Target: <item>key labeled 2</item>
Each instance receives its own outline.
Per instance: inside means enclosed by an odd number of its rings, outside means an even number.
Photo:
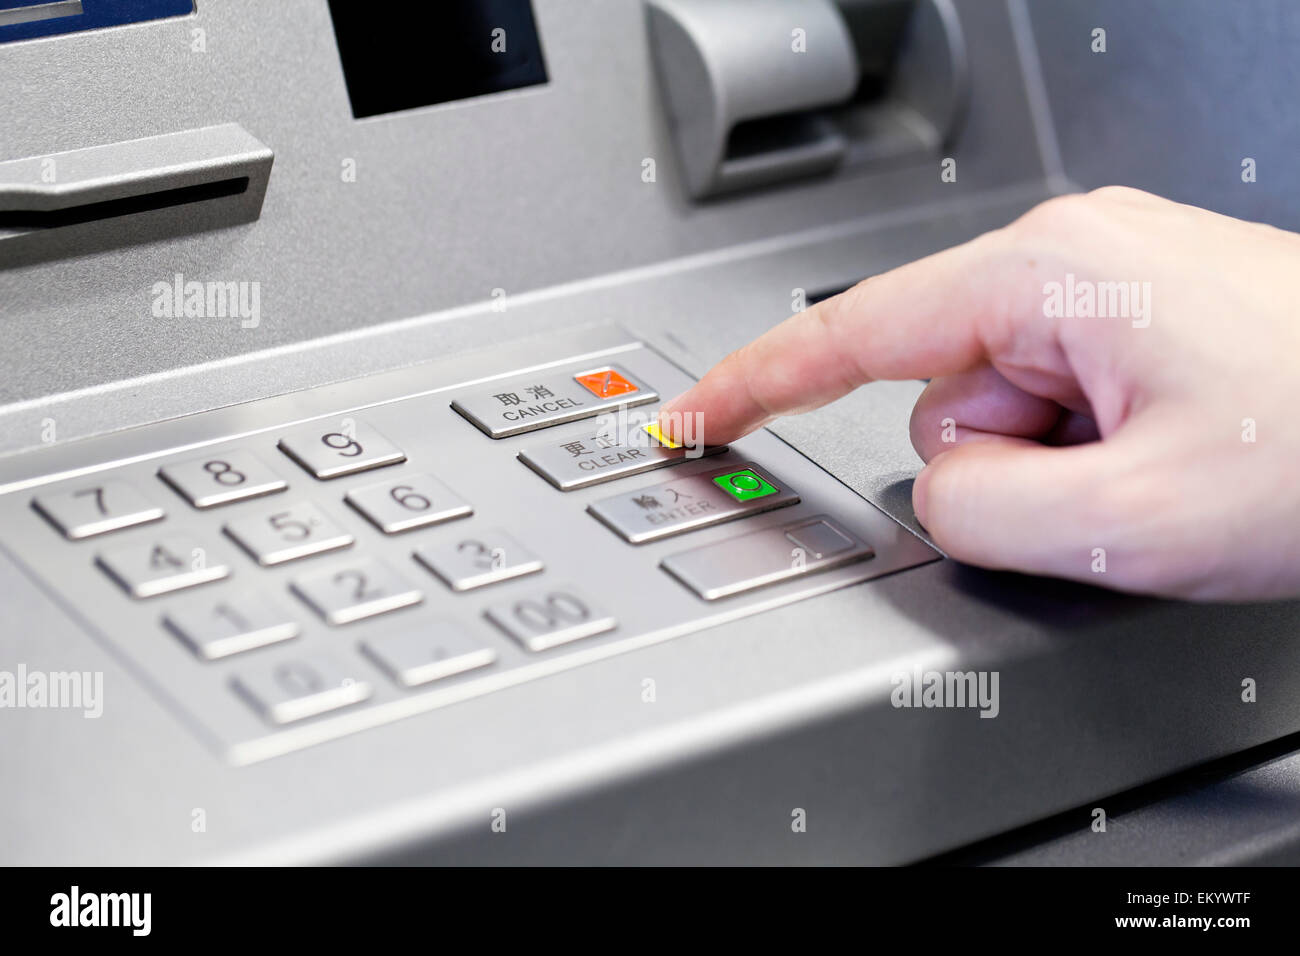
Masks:
[[[330,625],[343,625],[420,603],[424,596],[387,564],[372,558],[359,558],[351,563],[337,565],[300,575],[290,583],[291,590]]]

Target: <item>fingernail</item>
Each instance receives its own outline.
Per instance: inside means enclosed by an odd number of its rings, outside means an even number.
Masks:
[[[662,405],[658,413],[658,424],[663,433],[676,440],[681,436],[676,435],[673,426],[674,422],[678,420],[675,416],[676,409],[682,404],[685,392],[666,403]]]

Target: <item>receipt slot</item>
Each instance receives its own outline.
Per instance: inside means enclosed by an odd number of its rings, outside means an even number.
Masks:
[[[696,199],[828,172],[839,166],[930,156],[940,149],[956,129],[967,87],[965,54],[959,23],[949,0],[703,0],[647,0],[650,39],[660,88],[688,193]]]

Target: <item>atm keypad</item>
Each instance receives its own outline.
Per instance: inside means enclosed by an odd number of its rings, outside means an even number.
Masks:
[[[230,437],[104,468],[92,476],[57,481],[27,496],[0,496],[0,519],[27,514],[42,576],[102,635],[193,711],[239,763],[464,697],[551,672],[563,662],[698,628],[718,602],[745,612],[752,592],[807,593],[871,577],[872,543],[842,513],[865,507],[858,498],[773,436],[760,432],[728,448],[668,442],[654,427],[660,390],[676,394],[690,380],[650,351],[640,348],[612,363],[581,361],[540,373],[510,373],[495,381],[357,405],[358,410],[277,426],[273,423]]]

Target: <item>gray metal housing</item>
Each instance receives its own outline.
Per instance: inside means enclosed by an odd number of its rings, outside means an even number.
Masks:
[[[534,0],[551,81],[527,90],[358,121],[351,116],[325,4],[200,3],[194,16],[0,46],[1,162],[235,122],[275,154],[259,219],[218,227],[181,206],[84,229],[80,246],[0,244],[0,300],[11,347],[0,352],[0,490],[24,495],[42,474],[99,460],[106,443],[150,446],[153,424],[211,412],[264,420],[267,398],[293,406],[329,403],[349,381],[429,362],[469,379],[503,372],[519,351],[560,359],[589,334],[639,339],[692,375],[788,314],[800,294],[817,295],[1003,224],[1036,202],[1071,185],[1121,180],[1295,226],[1300,202],[1292,184],[1269,178],[1244,195],[1212,153],[1215,130],[1177,117],[1206,114],[1228,80],[1271,89],[1258,64],[1285,71],[1283,36],[1295,36],[1295,13],[1283,3],[1258,3],[1284,30],[1236,32],[1219,4],[1155,4],[1141,16],[1122,3],[956,1],[970,75],[968,111],[943,156],[926,154],[695,202],[679,166],[641,2]],[[103,671],[111,696],[100,720],[62,711],[5,711],[0,759],[17,785],[5,789],[0,860],[47,863],[406,861],[411,862],[911,862],[1300,730],[1300,605],[1190,606],[963,568],[945,560],[679,637],[242,768],[214,756],[24,568],[21,541],[0,556],[0,666]],[[914,533],[908,484],[918,465],[905,433],[918,382],[877,383],[824,410],[778,423],[773,432]],[[889,675],[928,666],[999,670],[1004,691],[1001,716],[891,708]],[[149,290],[179,273],[189,279],[261,282],[260,323],[155,318]],[[1223,116],[1279,164],[1293,135],[1244,93]],[[1110,23],[1111,59],[1092,59],[1086,31]],[[1185,61],[1190,22],[1220,43]],[[1244,676],[1270,688],[1251,706],[1239,700]],[[1130,94],[1134,82],[1161,93],[1161,110]],[[652,707],[637,692],[648,675],[662,688]],[[1180,143],[1186,163],[1168,163],[1165,143]],[[940,178],[943,157],[956,159],[956,182]],[[505,834],[490,827],[498,808],[510,818]],[[806,811],[807,832],[791,830],[794,810]],[[1206,79],[1192,94],[1179,80],[1194,73]],[[1172,139],[1152,134],[1153,109]]]

